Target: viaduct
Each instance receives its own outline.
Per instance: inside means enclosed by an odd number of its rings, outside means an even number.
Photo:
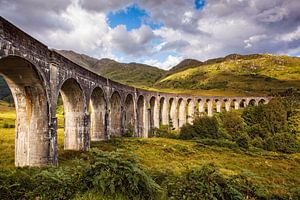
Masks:
[[[17,115],[15,133],[15,165],[19,167],[30,166],[43,166],[58,163],[57,126],[56,110],[59,94],[63,99],[65,124],[64,131],[64,149],[85,151],[89,149],[91,141],[104,140],[114,136],[122,136],[130,123],[134,128],[136,137],[148,137],[148,133],[151,128],[172,124],[173,129],[178,129],[187,122],[191,123],[195,113],[205,113],[210,117],[215,112],[221,112],[222,108],[228,111],[252,104],[267,103],[271,99],[267,97],[242,97],[198,96],[164,93],[149,91],[123,85],[98,75],[74,63],[46,46],[1,17],[0,18],[0,73],[6,81],[11,91],[15,102]]]

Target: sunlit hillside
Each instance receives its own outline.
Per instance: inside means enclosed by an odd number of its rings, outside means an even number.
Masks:
[[[155,85],[156,88],[165,89],[191,90],[196,93],[200,91],[203,93],[227,94],[256,95],[270,95],[277,92],[285,90],[291,87],[300,88],[300,58],[285,56],[263,55],[252,55],[246,56],[233,55],[220,59],[210,60],[197,67],[190,68],[167,76],[158,81]]]

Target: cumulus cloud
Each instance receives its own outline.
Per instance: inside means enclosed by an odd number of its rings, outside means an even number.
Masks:
[[[169,55],[166,60],[165,60],[162,62],[159,61],[154,59],[145,60],[144,63],[150,65],[154,66],[167,70],[176,65],[182,60],[182,57],[175,56],[171,55]]]

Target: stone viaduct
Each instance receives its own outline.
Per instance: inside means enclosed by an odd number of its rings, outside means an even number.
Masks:
[[[195,113],[206,113],[211,116],[216,112],[244,107],[250,104],[255,105],[268,102],[271,98],[265,97],[210,97],[163,93],[143,90],[121,84],[100,76],[77,65],[27,34],[4,19],[0,16],[0,73],[6,81],[12,93],[15,102],[17,115],[15,133],[15,165],[19,167],[28,166],[41,166],[58,163],[57,126],[56,110],[59,94],[62,98],[64,107],[64,148],[71,150],[88,150],[90,146],[90,141],[94,141],[108,139],[113,136],[121,136],[131,124],[135,131],[137,137],[147,137],[149,130],[153,127],[172,124],[172,128],[177,129],[187,122],[191,123]]]

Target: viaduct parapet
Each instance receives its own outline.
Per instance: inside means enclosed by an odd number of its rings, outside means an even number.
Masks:
[[[105,78],[81,67],[46,46],[1,17],[0,18],[0,73],[6,81],[12,93],[15,103],[17,115],[15,133],[15,165],[19,167],[30,166],[42,166],[58,163],[57,126],[56,109],[59,95],[60,93],[63,101],[65,122],[64,131],[64,148],[72,150],[88,150],[90,146],[90,141],[95,141],[108,139],[113,136],[121,136],[129,126],[133,127],[137,137],[148,137],[149,129],[163,125],[171,125],[175,130],[187,123],[191,123],[196,113],[211,115],[216,112],[227,111],[261,103],[268,103],[271,97],[244,97],[198,96],[153,92],[124,85]]]

